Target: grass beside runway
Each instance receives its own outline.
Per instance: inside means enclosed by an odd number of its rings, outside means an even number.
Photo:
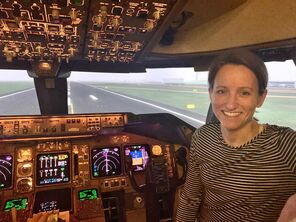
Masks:
[[[0,82],[0,96],[16,92],[23,90],[32,88],[34,87],[34,83],[29,81],[19,81],[17,82]]]
[[[152,87],[135,87],[113,86],[109,85],[102,88],[112,91],[125,94],[126,95],[134,97],[142,98],[147,100],[154,101],[181,109],[185,109],[185,110],[194,112],[206,116],[208,110],[209,102],[207,93],[200,93],[195,90],[193,91],[189,89],[186,90],[182,89],[178,90],[171,88],[165,88],[167,89],[161,88],[150,86]]]
[[[255,116],[261,121],[259,122],[266,123],[275,124],[285,126],[289,126],[296,130],[296,119],[295,115],[296,109],[296,98],[279,98],[267,97],[262,107],[258,109],[257,110]]]
[[[120,84],[97,84],[94,86],[101,88],[131,96],[150,100],[165,104],[196,113],[206,115],[208,110],[209,100],[208,91],[206,87],[202,87],[178,85],[158,85]],[[265,123],[289,126],[296,130],[296,119],[295,115],[296,107],[296,89],[270,89],[269,94],[263,106],[257,110],[255,115],[261,123]]]

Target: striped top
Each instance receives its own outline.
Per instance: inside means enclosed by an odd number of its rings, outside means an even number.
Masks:
[[[236,222],[240,221],[247,222],[275,222],[279,216],[282,208],[289,196],[296,193],[296,132],[289,128],[281,127],[273,125],[267,125],[265,129],[252,140],[238,148],[229,147],[224,141],[220,129],[220,125],[216,123],[204,125],[196,131],[193,137],[190,153],[189,164],[186,181],[180,199],[176,216],[177,222],[192,222],[196,220],[203,222]]]

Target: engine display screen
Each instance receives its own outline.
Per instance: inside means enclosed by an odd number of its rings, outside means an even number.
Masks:
[[[0,155],[0,189],[8,188],[12,186],[12,182],[13,162],[13,156],[11,155]]]
[[[63,152],[65,153],[53,153],[41,154],[37,155],[36,179],[36,184],[39,185],[49,185],[54,184],[65,183],[70,182],[70,156],[68,152]]]
[[[97,189],[87,189],[79,191],[79,200],[88,200],[97,199],[98,197]]]
[[[61,189],[45,190],[36,193],[34,205],[33,209],[33,213],[56,210],[59,209],[59,211],[67,211],[71,210],[71,204],[72,200],[71,197],[71,188],[63,188]]]
[[[141,171],[145,170],[145,168],[148,162],[150,153],[149,145],[145,144],[146,145],[128,145],[124,146],[125,157],[126,156],[131,156],[132,160],[132,166],[134,167],[134,171]]]
[[[111,176],[120,175],[122,170],[121,169],[121,162],[120,147],[107,147],[105,148],[95,148],[91,150],[92,169],[92,173],[93,177],[100,177]]]
[[[10,211],[13,207],[17,210],[22,210],[26,209],[28,202],[28,198],[20,198],[18,199],[11,199],[6,201],[5,205],[3,210],[6,211]]]

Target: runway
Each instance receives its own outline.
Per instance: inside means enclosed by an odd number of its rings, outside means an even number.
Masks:
[[[130,112],[136,114],[159,113],[170,113],[195,127],[197,127],[204,124],[205,117],[192,112],[180,109],[152,101],[145,100],[114,92],[101,88],[97,88],[87,85],[75,82],[70,82],[68,85],[68,113],[71,114],[91,113]],[[0,97],[0,115],[39,115],[40,113],[37,97],[36,93],[34,89],[29,89]]]

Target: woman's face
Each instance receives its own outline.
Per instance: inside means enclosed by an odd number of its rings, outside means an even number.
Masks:
[[[213,88],[209,90],[213,111],[220,122],[221,123],[221,127],[225,130],[231,131],[243,129],[246,126],[251,123],[256,107],[260,107],[263,103],[267,92],[264,92],[263,95],[259,95],[258,83],[257,79],[255,75],[250,69],[245,66],[241,65],[236,65],[228,64],[223,66],[218,72],[215,78]]]

